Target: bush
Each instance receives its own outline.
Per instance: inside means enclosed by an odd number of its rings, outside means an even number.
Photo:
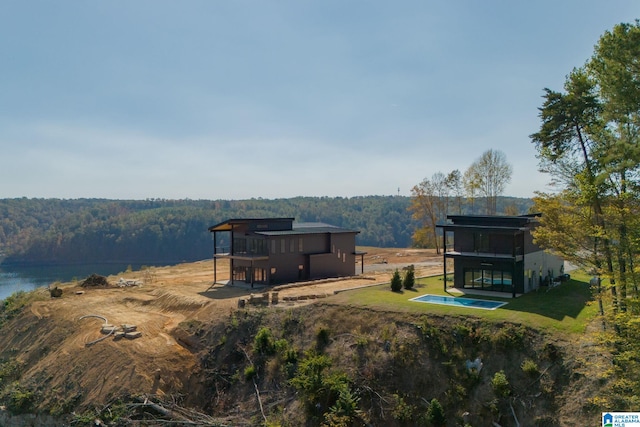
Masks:
[[[509,396],[510,392],[511,392],[510,387],[508,380],[504,371],[496,372],[491,382],[492,389],[497,397],[505,397]]]
[[[427,419],[432,426],[439,427],[446,425],[446,420],[443,408],[440,403],[435,397],[431,401],[427,410]]]
[[[262,327],[258,332],[254,338],[254,352],[258,354],[269,355],[275,353],[275,344],[274,339],[272,333],[268,327]]]
[[[250,381],[257,376],[257,372],[255,367],[253,365],[246,367],[244,370],[244,377],[246,381]]]
[[[324,413],[332,406],[336,404],[341,396],[347,400],[355,398],[350,393],[346,394],[349,384],[347,376],[339,372],[328,372],[331,365],[331,360],[329,356],[310,352],[299,363],[298,369],[294,377],[288,383],[299,391],[301,395],[309,413],[319,412]],[[335,410],[337,412],[347,409],[351,405],[346,401],[339,403]]]
[[[415,406],[408,403],[405,400],[402,396],[396,394],[394,397],[396,398],[396,402],[395,406],[392,410],[392,416],[397,420],[404,424],[406,424],[413,420],[415,414],[416,408]]]
[[[24,389],[15,381],[9,391],[8,396],[7,409],[13,414],[21,414],[26,413],[30,411],[35,400],[35,396],[33,392],[29,390]]]
[[[413,265],[409,265],[405,273],[403,280],[403,285],[404,289],[409,290],[413,289],[415,284],[415,269]]]
[[[329,427],[346,427],[354,425],[354,421],[358,416],[358,405],[360,398],[352,392],[347,382],[337,385],[338,393],[338,397],[334,405],[330,407],[328,412],[325,415],[325,425]]]
[[[11,359],[7,361],[0,363],[0,387],[4,384],[10,381],[19,379],[22,373],[24,363],[16,359]]]
[[[24,307],[28,301],[28,296],[26,292],[22,291],[18,291],[5,298],[3,302],[0,302],[0,313],[4,319],[10,319],[14,317],[21,312]]]
[[[521,368],[525,374],[530,375],[528,376],[534,377],[538,375],[539,373],[539,368],[536,362],[531,359],[526,359],[521,363]]]
[[[391,290],[394,292],[400,292],[402,288],[402,280],[400,276],[399,271],[396,269],[391,280]]]

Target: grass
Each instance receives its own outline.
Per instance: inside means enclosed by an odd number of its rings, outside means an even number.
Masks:
[[[341,293],[332,298],[335,303],[363,306],[383,310],[399,311],[424,314],[471,316],[496,321],[507,321],[545,330],[570,333],[582,333],[590,321],[598,314],[597,303],[592,296],[587,275],[573,272],[571,280],[549,290],[544,289],[526,294],[514,299],[509,297],[503,298],[497,296],[467,296],[476,299],[503,301],[508,303],[497,310],[486,310],[430,304],[411,301],[409,299],[425,294],[460,296],[456,293],[444,292],[442,276],[437,276],[417,279],[414,291],[391,292],[389,284],[385,284]]]

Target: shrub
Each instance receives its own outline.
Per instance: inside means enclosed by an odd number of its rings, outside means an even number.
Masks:
[[[408,423],[414,418],[414,414],[416,410],[416,407],[406,402],[404,398],[396,394],[394,397],[396,398],[396,402],[395,406],[392,411],[392,415],[394,418],[402,423]]]
[[[402,280],[400,276],[399,271],[396,269],[391,280],[391,290],[394,292],[400,292],[402,288]]]
[[[269,355],[275,353],[275,344],[274,339],[272,333],[268,327],[262,327],[258,332],[254,338],[254,352],[261,354]]]
[[[255,367],[253,365],[246,367],[244,370],[244,377],[246,381],[250,381],[257,376],[257,372]]]
[[[29,390],[23,389],[16,381],[9,390],[8,397],[7,408],[11,413],[16,414],[20,414],[29,412],[35,400],[35,396],[33,392]]]
[[[16,359],[12,359],[5,362],[0,363],[0,387],[4,383],[8,383],[8,381],[15,380],[19,379],[22,373],[24,363]]]
[[[5,298],[3,302],[0,302],[0,313],[4,319],[10,319],[14,317],[21,312],[21,311],[28,302],[28,296],[26,292],[22,291],[18,291]]]
[[[511,392],[510,387],[508,380],[504,371],[496,372],[491,382],[491,385],[494,392],[497,397],[505,397],[509,396],[510,392]]]
[[[325,425],[329,427],[344,427],[352,426],[355,420],[358,416],[358,409],[359,397],[353,393],[347,383],[342,383],[338,385],[338,397],[334,405],[330,407],[328,412],[325,416]]]
[[[526,329],[521,326],[506,324],[499,329],[496,333],[492,335],[491,339],[496,347],[500,349],[506,349],[513,348],[522,349],[526,341]]]
[[[439,401],[434,397],[429,404],[427,411],[427,419],[432,426],[439,427],[446,425],[446,420],[443,408]]]
[[[539,369],[537,363],[531,359],[526,359],[521,363],[521,368],[525,374],[526,374],[533,377],[537,376],[539,373]]]
[[[352,398],[354,396],[345,394],[345,387],[349,387],[348,379],[345,374],[337,372],[327,372],[331,365],[331,360],[327,355],[312,353],[308,353],[306,357],[299,362],[299,367],[294,377],[288,382],[300,392],[309,412],[321,411],[323,413],[336,403],[342,392],[344,398]],[[343,401],[340,405],[347,404]],[[340,406],[338,408],[346,409]]]
[[[413,289],[415,284],[415,270],[413,265],[409,265],[405,273],[403,280],[403,285],[404,289],[409,290]]]

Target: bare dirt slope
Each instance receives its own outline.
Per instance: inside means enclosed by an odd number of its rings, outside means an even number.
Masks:
[[[80,282],[61,285],[63,296],[32,303],[30,316],[21,316],[19,333],[0,337],[0,359],[16,358],[24,365],[24,377],[41,390],[75,390],[75,397],[56,402],[55,393],[44,393],[41,404],[45,407],[86,406],[104,403],[125,393],[173,394],[198,389],[188,373],[199,363],[187,344],[171,333],[179,323],[192,320],[208,321],[229,315],[238,305],[238,300],[266,290],[218,285],[212,286],[213,261],[205,261],[151,269],[145,272],[129,272],[109,277],[110,287],[81,287]],[[430,250],[359,248],[367,252],[364,261],[364,273],[356,278],[308,283],[304,286],[278,286],[281,307],[302,302],[284,302],[286,296],[333,294],[335,290],[388,282],[395,269],[410,264],[416,265],[416,276],[441,273],[443,259]],[[105,318],[110,325],[135,325],[142,336],[133,339],[113,337],[100,333]],[[218,279],[224,279],[228,268],[218,263]],[[137,281],[139,285],[117,286],[121,278],[126,281]]]

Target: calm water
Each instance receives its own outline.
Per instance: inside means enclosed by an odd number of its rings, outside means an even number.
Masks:
[[[17,291],[30,291],[40,287],[45,287],[55,282],[67,282],[75,279],[82,280],[92,274],[97,274],[106,276],[125,271],[130,266],[135,270],[140,268],[140,265],[128,264],[110,264],[70,265],[55,266],[9,267],[0,267],[0,301],[13,293]]]

